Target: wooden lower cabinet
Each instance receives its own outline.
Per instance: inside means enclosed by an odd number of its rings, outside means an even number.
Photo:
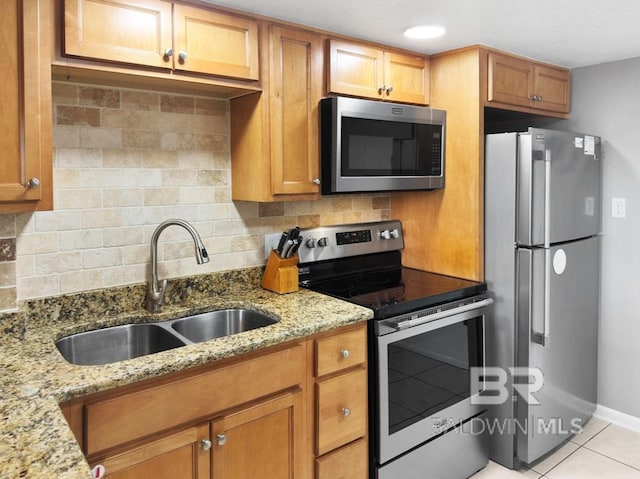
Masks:
[[[136,479],[143,478],[166,479],[207,479],[211,477],[211,455],[210,448],[206,442],[210,440],[210,427],[208,422],[199,426],[189,428],[158,440],[153,441],[144,445],[107,458],[100,462],[91,463],[92,465],[101,464],[105,467],[106,479]]]
[[[157,479],[291,479],[332,478],[367,479],[367,410],[366,323],[360,323],[298,341],[160,377],[61,403],[61,409],[92,467],[102,464],[108,479],[152,478]]]
[[[212,425],[214,442],[213,457],[213,478],[218,479],[253,479],[261,477],[272,479],[304,478],[304,459],[303,396],[301,391],[295,391],[258,404],[213,421]]]

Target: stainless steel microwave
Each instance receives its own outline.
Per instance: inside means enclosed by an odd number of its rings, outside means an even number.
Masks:
[[[333,97],[320,100],[321,124],[321,152],[322,194],[412,190],[428,190],[445,187],[445,146],[446,112],[428,107],[399,104],[370,100],[341,97]]]

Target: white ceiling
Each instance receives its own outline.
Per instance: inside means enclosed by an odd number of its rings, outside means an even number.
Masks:
[[[640,56],[640,1],[634,0],[394,0],[204,0],[212,3],[319,28],[333,32],[395,46],[427,54],[432,54],[470,45],[480,44],[550,63],[572,68]],[[406,28],[419,24],[440,24],[447,29],[445,36],[434,40],[411,40],[403,38],[402,33]]]

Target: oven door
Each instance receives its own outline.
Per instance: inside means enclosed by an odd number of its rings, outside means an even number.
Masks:
[[[395,331],[376,338],[377,354],[378,431],[377,444],[378,464],[382,464],[459,425],[464,421],[480,414],[483,410],[479,404],[472,404],[472,396],[479,393],[479,385],[471,385],[471,368],[484,367],[484,307],[491,303],[490,298],[463,307],[435,313],[432,319],[428,316],[414,320],[391,319],[382,321],[385,330],[395,329]]]

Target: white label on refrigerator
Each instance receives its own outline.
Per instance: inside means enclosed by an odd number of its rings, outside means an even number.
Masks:
[[[595,137],[593,136],[585,135],[584,148],[584,154],[587,155],[595,156]]]
[[[555,253],[553,257],[553,268],[555,273],[559,275],[563,274],[566,268],[567,261],[566,252],[562,249],[558,249]]]
[[[593,197],[585,197],[585,215],[588,216],[594,216],[595,206],[595,198]]]
[[[584,141],[582,137],[575,137],[574,140],[574,147],[576,148],[583,149],[584,147]]]

